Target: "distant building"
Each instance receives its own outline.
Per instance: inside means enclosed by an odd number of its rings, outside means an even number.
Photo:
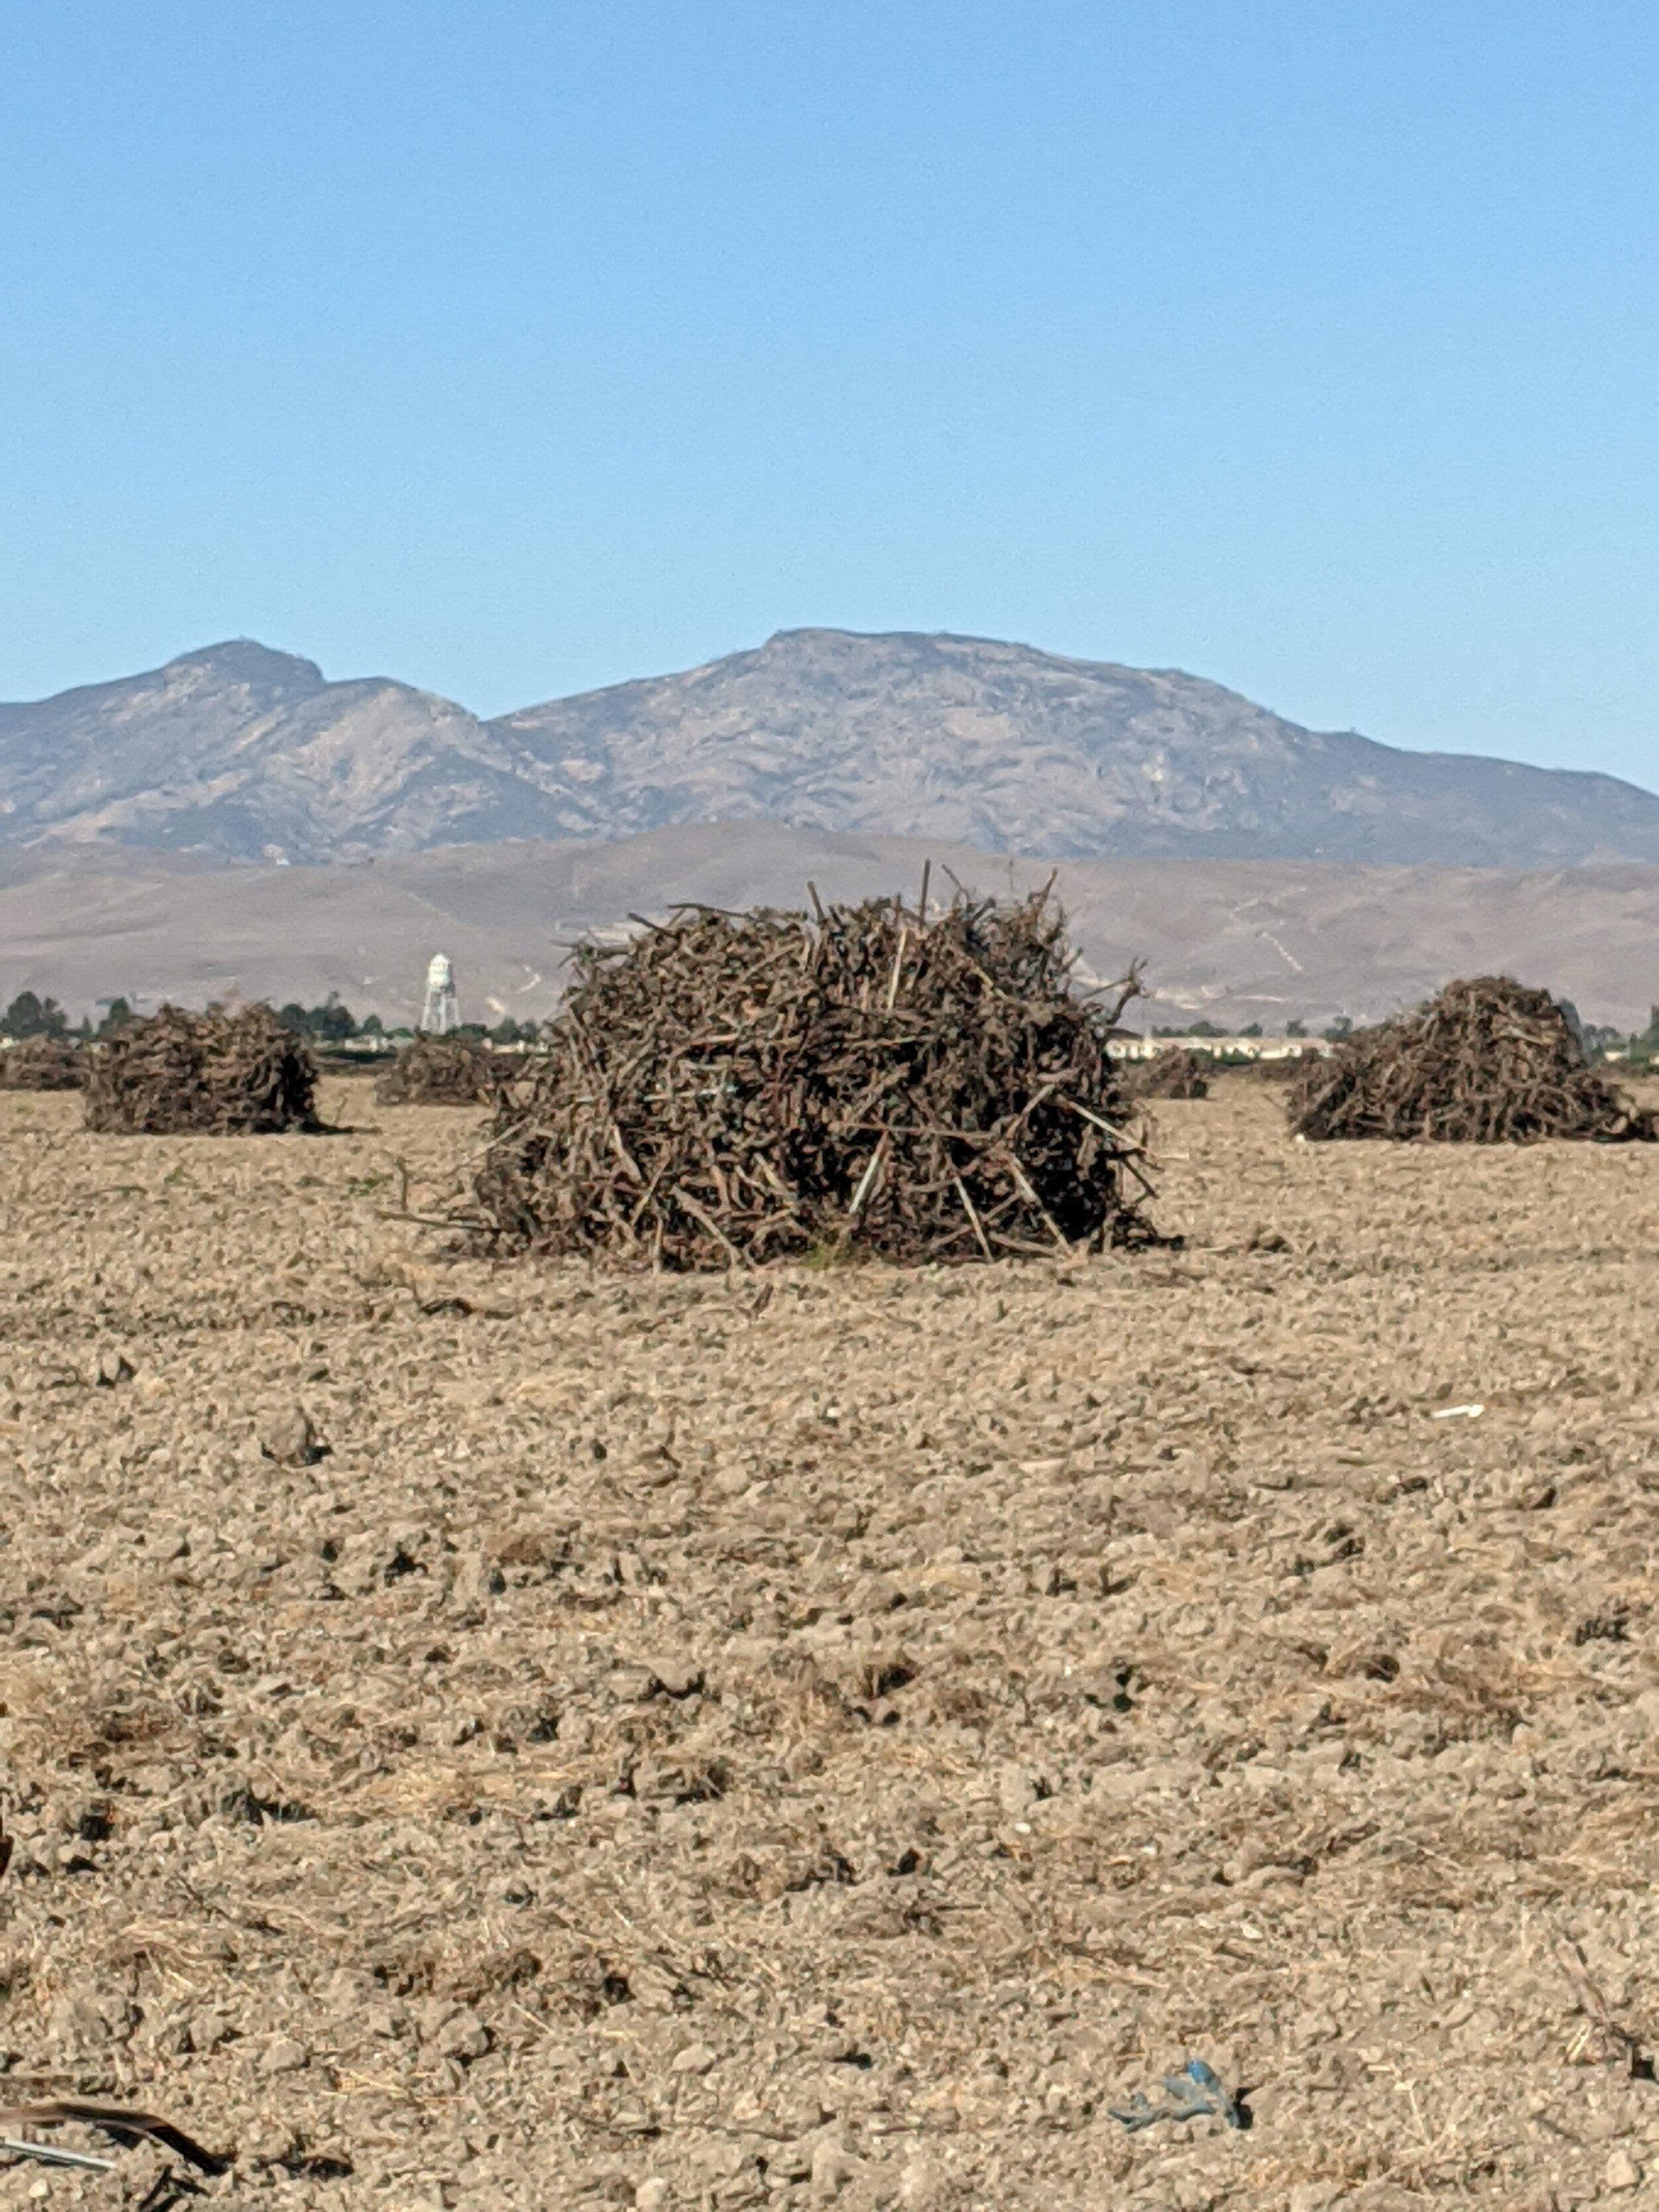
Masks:
[[[1334,1050],[1330,1042],[1320,1037],[1201,1035],[1149,1036],[1133,1033],[1114,1038],[1108,1048],[1113,1058],[1145,1061],[1166,1052],[1184,1051],[1228,1060],[1273,1060],[1295,1058],[1308,1054],[1328,1056]]]
[[[439,952],[433,957],[428,969],[425,998],[418,1026],[422,1032],[442,1036],[459,1028],[460,1016],[452,963],[447,956]]]

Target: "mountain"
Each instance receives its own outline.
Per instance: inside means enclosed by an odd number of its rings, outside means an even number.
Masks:
[[[984,892],[1021,891],[1045,880],[1050,863],[999,859],[949,845],[805,831],[756,823],[668,829],[608,844],[497,842],[397,856],[368,866],[225,867],[203,857],[104,846],[0,848],[0,1006],[23,988],[57,996],[77,1015],[118,992],[149,1009],[167,997],[189,1005],[232,994],[315,1004],[334,989],[356,1012],[407,1023],[418,1012],[427,960],[439,949],[452,957],[468,1018],[542,1018],[555,1006],[563,980],[563,947],[586,933],[626,934],[635,912],[660,918],[677,899],[730,908],[804,904],[809,878],[826,899],[853,899],[919,886],[924,860]],[[1057,887],[1088,975],[1109,977],[1140,955],[1157,997],[1137,1012],[1140,1025],[1193,1018],[1278,1030],[1293,1014],[1318,1026],[1338,1012],[1368,1020],[1427,995],[1451,975],[1499,968],[1568,995],[1589,1019],[1639,1029],[1659,991],[1659,868],[1607,867],[1525,873],[1485,868],[1362,868],[1331,862],[1128,859],[1060,863]]]
[[[1401,751],[1353,734],[1310,732],[1217,685],[1188,675],[1065,659],[1018,645],[951,636],[799,629],[689,672],[557,700],[483,723],[455,704],[384,678],[330,683],[313,664],[243,641],[187,654],[155,672],[0,709],[0,842],[29,845],[109,842],[291,863],[351,860],[506,838],[606,839],[705,822],[769,821],[827,834],[914,837],[1016,854],[1313,860],[1534,868],[1659,860],[1659,797],[1613,778],[1464,756]]]
[[[1351,734],[1313,733],[1199,678],[1061,658],[1020,646],[950,635],[866,635],[799,629],[684,674],[622,685],[513,714],[492,726],[535,757],[538,784],[561,797],[572,829],[605,836],[700,820],[775,819],[812,830],[945,839],[984,850],[1079,857],[1111,854],[1319,858],[1409,865],[1435,861],[1519,868],[1659,859],[1659,798],[1615,779],[1465,756],[1406,752]]]
[[[0,706],[0,840],[26,842],[115,843],[201,852],[234,860],[315,861],[361,859],[462,840],[562,832],[556,811],[520,779],[501,742],[459,706],[387,679],[328,683],[315,664],[244,641],[192,652],[149,674],[67,692],[36,704]]]

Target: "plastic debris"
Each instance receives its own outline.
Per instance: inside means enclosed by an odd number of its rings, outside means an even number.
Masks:
[[[142,2136],[167,2148],[204,2173],[216,2175],[227,2171],[230,2161],[207,2150],[167,2118],[139,2110],[74,2098],[55,2098],[0,2108],[0,2124],[52,2126],[73,2122],[97,2129],[127,2148]],[[0,2148],[44,2163],[109,2169],[110,2162],[87,2154],[76,2153],[24,2140],[7,2139]]]
[[[1471,1402],[1449,1406],[1434,1411],[1431,1417],[1437,1419],[1446,1419],[1456,1418],[1479,1419],[1485,1412],[1484,1403]]]
[[[114,2170],[115,2160],[92,2154],[27,2140],[0,2136],[0,2152],[15,2158],[60,2167],[69,2167],[108,2172]]]
[[[1166,2120],[1179,2124],[1207,2116],[1220,2117],[1230,2129],[1242,2130],[1248,2124],[1244,2111],[1205,2060],[1189,2059],[1182,2073],[1164,2077],[1164,2102],[1154,2105],[1141,2090],[1135,2092],[1126,2108],[1109,2107],[1111,2116],[1133,2132]]]

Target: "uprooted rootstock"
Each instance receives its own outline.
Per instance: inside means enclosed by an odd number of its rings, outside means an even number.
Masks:
[[[472,1104],[486,1103],[495,1097],[507,1063],[498,1063],[486,1048],[469,1037],[422,1036],[400,1053],[393,1066],[376,1082],[375,1098],[382,1104]]]
[[[85,1124],[89,1129],[114,1133],[254,1133],[315,1128],[316,1067],[307,1050],[267,1006],[255,1006],[231,1012],[211,1007],[201,1014],[170,1006],[124,1028],[94,1054],[86,1087]]]
[[[1208,1097],[1210,1084],[1209,1066],[1197,1053],[1183,1048],[1157,1054],[1152,1059],[1133,1068],[1126,1079],[1126,1088],[1136,1097],[1200,1101]]]
[[[0,1052],[0,1090],[53,1091],[83,1088],[87,1079],[88,1055],[64,1038],[36,1037],[24,1040]]]
[[[683,910],[623,947],[579,947],[573,987],[526,1077],[502,1097],[476,1191],[473,1226],[495,1249],[587,1255],[678,1269],[708,1269],[856,1250],[906,1262],[1054,1254],[1159,1241],[1144,1211],[1143,1156],[1108,1042],[1136,981],[1132,976],[1099,1004],[1074,992],[1063,919],[1044,895],[1010,905],[963,896],[931,913],[895,898],[806,912]]]
[[[1291,1130],[1310,1139],[1360,1139],[1494,1143],[1559,1138],[1610,1142],[1654,1139],[1659,1133],[1653,1114],[1638,1110],[1615,1085],[1588,1065],[1566,1015],[1547,993],[1499,976],[1454,981],[1425,1006],[1347,1039],[1331,1058],[1309,1063],[1286,1103]]]

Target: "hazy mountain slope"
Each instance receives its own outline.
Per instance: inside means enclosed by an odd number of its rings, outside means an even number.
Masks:
[[[558,811],[514,773],[508,749],[460,707],[386,679],[328,683],[313,663],[241,641],[203,649],[140,677],[80,690],[28,706],[0,706],[0,835],[10,840],[82,842],[100,840],[162,848],[196,849],[236,860],[344,860],[465,839],[560,833]]]
[[[1545,770],[1471,757],[1407,753],[1354,736],[1311,733],[1214,684],[1182,674],[1066,659],[1018,645],[951,636],[799,630],[686,673],[613,688],[514,714],[493,726],[535,755],[531,774],[593,836],[697,820],[772,818],[812,829],[942,838],[990,851],[1310,858],[1532,866],[1627,860],[1659,862],[1659,798],[1610,777]]]
[[[315,1003],[334,988],[358,1012],[412,1019],[428,957],[441,949],[455,959],[465,1012],[483,1018],[540,1017],[557,1002],[564,945],[587,931],[627,932],[630,911],[660,915],[678,898],[725,906],[803,903],[809,878],[825,897],[856,898],[919,884],[924,859],[988,892],[1039,884],[1048,867],[935,844],[803,832],[754,823],[663,830],[609,845],[512,843],[459,847],[352,867],[237,867],[107,848],[0,852],[0,1006],[23,987],[53,994],[77,1012],[114,993],[195,1003],[229,993]],[[1589,1018],[1639,1028],[1659,991],[1659,868],[1612,867],[1545,873],[1444,868],[1360,868],[1329,863],[1133,860],[1061,864],[1059,887],[1087,968],[1103,977],[1142,955],[1158,996],[1141,1018],[1172,1024],[1194,1016],[1280,1028],[1290,1015],[1322,1022],[1339,1012],[1369,1019],[1427,994],[1452,975],[1498,967],[1569,995]]]
[[[700,821],[770,820],[833,833],[928,837],[994,852],[1308,859],[1529,867],[1659,860],[1659,798],[1615,780],[1471,757],[1402,752],[1355,736],[1312,733],[1198,678],[1060,659],[1017,645],[946,636],[801,630],[685,673],[622,685],[482,723],[458,705],[384,678],[330,684],[313,664],[245,641],[192,653],[146,675],[0,709],[0,842],[122,842],[245,860],[353,860],[504,837],[605,838]]]

